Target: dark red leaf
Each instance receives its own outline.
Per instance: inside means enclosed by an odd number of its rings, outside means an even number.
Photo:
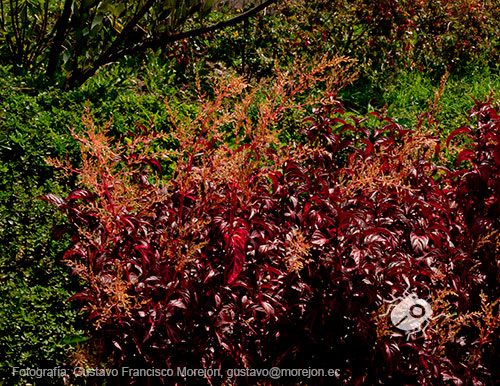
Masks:
[[[226,234],[227,240],[226,244],[229,251],[229,265],[226,272],[227,282],[232,283],[238,276],[242,269],[245,260],[247,237],[248,239],[248,231],[244,228],[236,228],[232,234]]]
[[[94,200],[94,196],[90,191],[86,190],[77,190],[72,192],[67,196],[66,200],[83,199],[88,201],[92,201]]]
[[[465,126],[463,126],[459,128],[454,130],[447,138],[446,142],[446,146],[448,146],[451,140],[456,136],[460,134],[465,134],[469,137],[472,138],[472,132],[470,128]]]
[[[44,200],[53,204],[57,206],[57,207],[61,207],[65,205],[66,203],[64,199],[56,195],[52,194],[45,194],[43,195],[36,198],[38,198]]]

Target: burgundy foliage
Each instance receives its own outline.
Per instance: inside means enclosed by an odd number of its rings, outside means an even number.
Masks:
[[[498,321],[485,322],[486,334],[470,315],[471,323],[457,323],[459,316],[482,311],[482,292],[491,303],[499,298],[500,164],[500,117],[490,103],[478,103],[470,115],[478,124],[460,128],[453,134],[472,138],[458,156],[456,168],[452,171],[436,165],[436,139],[407,130],[380,114],[365,119],[347,118],[339,105],[320,108],[304,124],[305,145],[295,144],[299,157],[289,157],[277,171],[255,170],[250,174],[247,191],[235,183],[198,183],[188,187],[174,183],[165,199],[155,202],[149,209],[116,216],[114,225],[119,231],[110,239],[106,223],[83,203],[106,200],[86,190],[75,191],[65,200],[50,194],[43,197],[67,212],[75,243],[65,256],[89,268],[95,280],[75,296],[89,311],[90,322],[101,319],[101,325],[92,332],[101,345],[103,361],[111,355],[114,367],[199,368],[341,368],[342,379],[315,379],[310,384],[364,384],[431,385],[460,384],[491,385],[500,375],[494,364],[500,362]],[[408,286],[433,305],[435,315],[445,311],[446,316],[434,320],[426,333],[409,338],[386,322],[384,300],[401,295]],[[125,281],[125,292],[137,305],[128,309],[118,305],[107,310],[96,307],[108,296],[100,284]],[[82,246],[80,237],[82,228],[98,236],[91,245]],[[167,245],[188,255],[181,263],[166,252]],[[255,384],[256,380],[240,378],[237,384]],[[200,137],[208,151],[214,144]],[[220,378],[198,381],[221,384]],[[280,379],[279,385],[298,380]],[[431,301],[444,293],[441,303]]]

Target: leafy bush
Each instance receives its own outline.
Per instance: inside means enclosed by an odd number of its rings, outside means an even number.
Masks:
[[[46,96],[36,98],[17,91],[3,89],[1,101],[0,162],[0,271],[2,305],[0,309],[0,372],[0,383],[6,379],[13,383],[19,379],[12,378],[12,367],[52,367],[65,361],[67,352],[71,349],[68,339],[81,336],[83,332],[77,320],[77,309],[66,301],[77,288],[68,268],[59,261],[68,245],[68,239],[56,244],[51,238],[51,230],[61,219],[61,213],[48,209],[33,197],[50,192],[63,192],[68,189],[69,181],[56,178],[60,175],[43,162],[45,156],[62,156],[65,152],[70,153],[75,142],[59,130],[60,123],[70,119],[73,114],[60,108],[58,116],[50,116],[50,110],[57,109],[58,97],[48,103]]]
[[[459,168],[450,176],[456,184],[454,199],[459,207],[468,231],[467,236],[466,250],[477,258],[481,265],[483,289],[491,298],[498,297],[500,286],[500,274],[498,262],[500,221],[500,192],[498,188],[500,172],[500,121],[499,110],[493,106],[490,100],[486,102],[476,101],[476,105],[470,116],[476,120],[476,127],[464,126],[454,131],[446,142],[450,142],[456,135],[465,135],[472,140],[457,156],[456,163]],[[468,162],[471,167],[463,167],[463,162]]]
[[[173,134],[152,131],[130,134],[121,142],[114,142],[86,118],[86,135],[74,134],[81,144],[83,165],[74,171],[72,165],[53,159],[51,163],[69,172],[77,171],[82,187],[63,198],[51,194],[42,196],[68,214],[68,225],[64,230],[73,235],[73,245],[64,256],[86,285],[75,297],[86,312],[95,346],[73,358],[76,364],[159,368],[192,367],[205,368],[342,368],[342,382],[350,384],[492,384],[498,377],[498,332],[500,326],[498,268],[497,264],[499,207],[497,181],[500,162],[500,120],[496,108],[480,102],[470,116],[478,119],[478,128],[463,127],[451,135],[465,133],[474,138],[472,144],[459,150],[457,169],[449,170],[439,166],[439,140],[423,132],[422,123],[414,130],[406,130],[389,118],[375,113],[361,119],[346,116],[333,91],[303,124],[298,143],[280,144],[275,131],[276,123],[306,86],[328,78],[343,84],[339,62],[334,60],[334,76],[319,76],[327,62],[290,80],[282,74],[256,106],[253,102],[260,94],[236,78],[219,85],[213,101],[200,96],[201,113],[194,121],[177,121],[172,110]],[[405,336],[387,323],[385,299],[403,292],[408,286],[432,304],[434,316],[425,334]],[[165,150],[164,139],[176,140],[180,146]],[[163,179],[161,170],[172,165],[172,178]],[[460,164],[468,159],[474,167]]]
[[[439,81],[446,72],[450,72],[450,80],[456,89],[453,99],[444,105],[444,135],[448,134],[472,105],[469,98],[457,99],[467,93],[470,84],[479,81],[480,88],[489,88],[486,92],[475,90],[471,94],[480,99],[487,97],[489,91],[496,86],[498,75],[498,38],[500,31],[498,8],[491,2],[474,2],[458,0],[434,2],[386,1],[302,1],[284,2],[271,7],[267,13],[258,15],[243,24],[228,28],[215,35],[206,35],[189,41],[186,46],[188,58],[193,57],[202,75],[215,69],[231,68],[252,79],[266,78],[272,74],[274,63],[278,61],[283,68],[289,68],[295,59],[327,54],[347,56],[357,60],[358,80],[340,92],[346,108],[362,114],[388,106],[392,117],[401,123],[399,117],[408,121],[425,108],[434,88],[439,87]],[[482,75],[491,74],[492,82]],[[420,99],[415,94],[421,95],[423,91],[427,94]],[[216,12],[209,17],[221,17]],[[400,106],[408,101],[411,106]],[[462,105],[467,107],[456,111]]]
[[[399,0],[367,1],[325,0],[312,2],[300,1],[284,2],[274,7],[265,15],[260,15],[244,24],[225,30],[214,41],[213,36],[198,39],[193,45],[212,61],[222,61],[239,69],[250,75],[270,74],[274,60],[280,61],[282,65],[290,64],[295,56],[311,56],[324,53],[349,56],[358,60],[362,78],[374,79],[379,82],[395,76],[401,70],[415,68],[439,78],[446,71],[461,72],[471,64],[497,68],[500,25],[500,17],[497,5],[494,1],[471,1],[467,0],[415,1]]]

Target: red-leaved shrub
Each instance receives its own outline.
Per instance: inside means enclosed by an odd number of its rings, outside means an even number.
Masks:
[[[80,364],[136,368],[205,368],[226,370],[233,368],[304,368],[341,369],[341,378],[279,379],[278,384],[393,384],[397,385],[492,384],[500,375],[494,364],[499,362],[499,299],[500,121],[497,110],[489,103],[478,103],[470,116],[477,120],[477,127],[462,127],[452,135],[467,134],[473,141],[462,147],[454,171],[438,166],[439,141],[419,129],[410,131],[376,112],[363,119],[347,116],[338,102],[324,100],[300,126],[300,141],[284,144],[275,136],[276,124],[285,109],[296,107],[294,99],[306,86],[324,79],[317,68],[292,82],[283,75],[255,108],[256,91],[233,79],[211,102],[201,97],[201,115],[192,122],[172,122],[175,132],[131,134],[124,143],[115,144],[87,120],[87,135],[77,135],[83,148],[82,168],[77,169],[84,187],[64,199],[49,194],[43,197],[66,211],[74,245],[65,255],[85,285],[75,297],[87,313],[93,339],[89,356],[80,358]],[[431,304],[434,316],[425,331],[409,336],[391,325],[386,300],[402,295],[407,287]],[[163,379],[164,383],[256,384],[256,378]],[[175,150],[166,150],[164,138],[172,137],[178,142]],[[171,178],[162,178],[162,168],[174,165]],[[53,164],[71,171],[71,166],[54,160]],[[125,377],[116,381],[127,385],[135,380]],[[342,73],[335,61],[337,81]]]

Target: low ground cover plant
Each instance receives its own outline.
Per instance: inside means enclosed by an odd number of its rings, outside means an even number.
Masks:
[[[52,194],[41,196],[67,213],[68,224],[55,232],[69,232],[74,243],[64,256],[81,280],[83,289],[73,297],[84,310],[92,339],[86,349],[76,352],[72,363],[84,366],[227,369],[232,368],[342,368],[341,379],[314,379],[314,384],[335,382],[349,384],[493,384],[498,377],[498,332],[500,326],[498,248],[499,216],[500,118],[492,101],[477,104],[470,114],[470,124],[455,130],[445,144],[425,131],[425,115],[413,130],[404,128],[383,114],[373,113],[363,118],[349,116],[335,98],[337,90],[349,80],[339,58],[290,75],[281,72],[274,84],[255,90],[238,78],[225,79],[212,99],[200,94],[200,114],[190,120],[172,115],[170,133],[143,126],[119,140],[112,139],[87,116],[84,120],[86,131],[73,133],[82,146],[82,166],[52,158],[51,164],[79,176],[81,187],[64,198]],[[432,305],[434,317],[425,332],[409,337],[388,322],[386,300],[409,289]],[[327,81],[326,92],[316,104],[310,118],[296,124],[296,141],[280,142],[277,123],[288,109],[305,107],[295,101],[306,88]],[[253,384],[254,379],[227,380],[208,377],[197,382],[213,384]],[[455,166],[444,168],[440,148],[445,147],[457,157]],[[115,381],[127,384],[140,381],[131,376]],[[300,379],[280,379],[280,384],[296,384]],[[457,136],[469,136],[469,142],[457,141]]]

